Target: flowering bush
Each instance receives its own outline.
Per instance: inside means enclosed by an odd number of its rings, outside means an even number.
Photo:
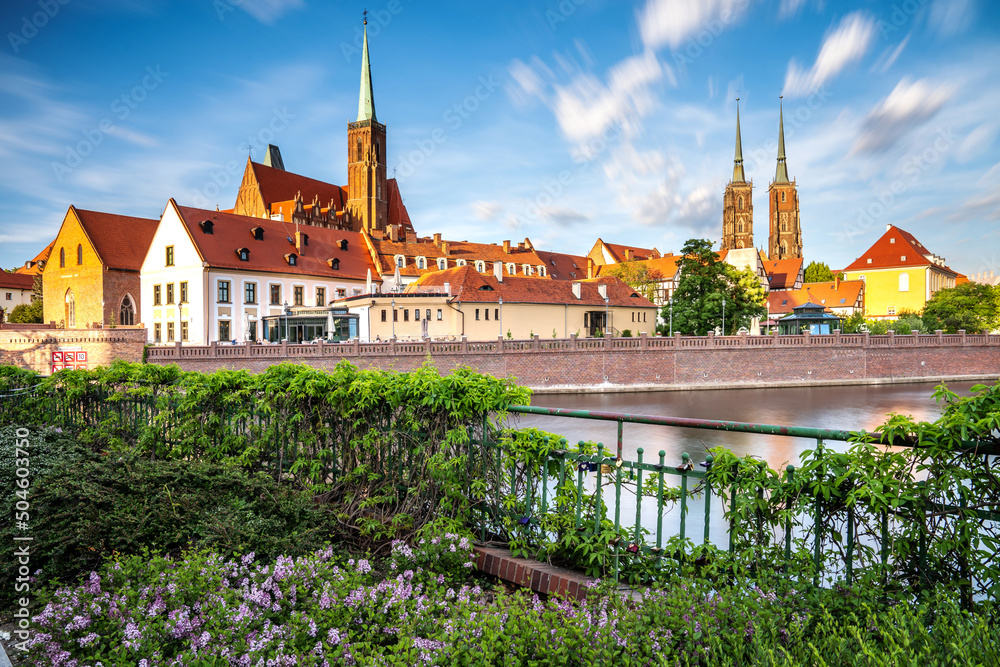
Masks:
[[[921,665],[950,664],[960,655],[964,664],[998,664],[1000,631],[983,617],[970,617],[943,597],[917,609],[904,605],[888,608],[872,603],[874,596],[848,590],[812,592],[813,598],[784,586],[766,590],[740,584],[720,590],[695,580],[641,593],[636,599],[596,585],[585,602],[489,591],[467,585],[450,585],[432,564],[468,558],[461,536],[446,536],[413,549],[397,542],[387,563],[338,558],[330,548],[296,559],[280,558],[272,564],[258,563],[253,554],[229,560],[204,551],[189,553],[183,561],[140,555],[109,563],[79,586],[53,591],[32,623],[37,630],[28,657],[35,665],[75,667],[122,665],[316,665],[781,665],[904,664],[917,655]]]

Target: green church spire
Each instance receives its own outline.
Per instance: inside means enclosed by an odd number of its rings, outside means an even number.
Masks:
[[[786,163],[785,149],[783,127],[783,109],[779,101],[779,132],[778,149],[777,166],[775,180],[776,183],[788,183],[789,181]],[[783,99],[779,96],[779,100]]]
[[[739,111],[738,104],[739,98],[736,98],[737,104],[737,116],[736,139],[734,169],[732,181],[735,183],[745,183],[745,175],[743,165],[739,116]]]
[[[365,27],[362,60],[362,69],[359,101],[358,116],[357,121],[369,120],[376,121],[374,99],[368,46],[367,29],[367,21],[365,17],[364,23]]]

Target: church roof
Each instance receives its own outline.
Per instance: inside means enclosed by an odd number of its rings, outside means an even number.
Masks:
[[[778,150],[777,165],[775,179],[774,183],[788,183],[789,179],[787,170],[783,128],[783,109],[779,104],[779,129]]]
[[[452,295],[460,302],[477,302],[496,303],[499,296],[507,303],[525,303],[571,305],[586,305],[604,308],[605,302],[598,289],[599,284],[606,284],[610,306],[641,308],[656,308],[654,304],[617,278],[577,281],[581,286],[581,297],[577,300],[572,287],[574,281],[552,280],[539,280],[531,278],[505,276],[501,283],[491,274],[480,274],[467,265],[450,269],[425,274],[415,284],[408,287],[408,291],[416,291],[423,287],[443,287],[446,282],[450,285]]]
[[[362,58],[362,66],[358,113],[357,121],[370,120],[377,121],[375,113],[373,88],[370,64],[367,31],[365,26],[364,35],[364,40]]]
[[[275,203],[294,200],[296,194],[300,193],[305,202],[310,203],[317,194],[321,203],[325,206],[333,199],[336,203],[336,209],[340,210],[344,208],[347,198],[346,188],[321,181],[280,169],[264,165],[260,163],[252,162],[252,167],[260,189],[260,193],[265,205],[269,207]]]
[[[734,170],[732,180],[735,183],[745,183],[745,176],[743,164],[739,116],[738,97],[737,99],[737,108],[736,141],[734,163]]]
[[[911,234],[890,224],[887,231],[860,257],[846,267],[844,271],[859,271],[890,268],[935,266],[940,270],[957,275],[955,271],[944,265],[943,259],[937,257]]]
[[[159,224],[159,219],[147,219],[80,209],[71,206],[91,243],[106,268],[139,272]]]
[[[296,252],[294,241],[295,226],[291,223],[181,206],[171,200],[202,258],[212,268],[281,273],[345,279],[365,280],[371,268],[373,277],[377,275],[361,233],[302,225],[297,229],[308,236],[308,244],[303,254],[297,256],[296,265],[289,265],[285,255]],[[249,249],[249,261],[240,261],[237,251],[242,248]],[[206,233],[200,223],[206,220],[213,221],[212,233]],[[263,240],[255,239],[252,230],[259,226],[263,231]],[[328,262],[333,259],[339,259],[339,270],[334,270]],[[347,240],[347,250],[341,250],[341,240]]]

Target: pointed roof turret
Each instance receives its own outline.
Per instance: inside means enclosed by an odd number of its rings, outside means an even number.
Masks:
[[[786,162],[783,127],[783,109],[779,101],[779,129],[778,152],[776,174],[775,179],[775,183],[788,183],[789,181]],[[781,95],[778,100],[782,100]]]
[[[739,116],[739,111],[738,104],[739,98],[736,98],[737,104],[737,119],[734,170],[732,180],[735,183],[745,183],[745,175],[743,165]]]
[[[362,60],[362,67],[358,114],[357,121],[369,120],[376,121],[369,54],[367,32],[367,19],[365,18],[364,23],[365,27]]]

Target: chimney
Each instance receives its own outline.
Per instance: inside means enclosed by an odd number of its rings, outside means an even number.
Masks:
[[[493,272],[494,276],[499,283],[503,283],[503,263],[499,261],[495,261],[493,264]]]
[[[595,266],[593,259],[588,257],[587,260],[587,278],[590,279],[594,278]]]
[[[407,230],[405,233],[405,237],[406,243],[416,243],[416,235],[414,231]]]
[[[840,276],[839,272],[835,277],[835,291],[839,291]]]
[[[446,255],[448,254],[449,250],[449,242],[445,241],[442,241],[440,245],[441,252]]]
[[[608,295],[607,284],[605,283],[599,283],[598,286],[598,292],[602,299],[607,299]]]
[[[433,236],[433,240],[434,244],[440,247],[441,241],[441,234],[436,232]]]
[[[451,290],[449,281],[444,283],[444,288],[446,295],[451,296]]]
[[[632,261],[634,256],[633,250],[631,248],[627,248],[625,251],[625,255],[626,261]]]
[[[581,283],[577,282],[573,282],[571,286],[573,294],[578,301],[582,298],[581,293]]]
[[[399,242],[399,230],[398,226],[394,225],[389,225],[387,228],[390,241],[395,242]]]
[[[300,257],[305,255],[305,248],[308,244],[308,235],[302,232],[296,231],[295,234],[295,244],[297,253]]]
[[[503,243],[503,249],[506,254],[510,254],[511,252],[511,242],[508,240],[504,240]]]

